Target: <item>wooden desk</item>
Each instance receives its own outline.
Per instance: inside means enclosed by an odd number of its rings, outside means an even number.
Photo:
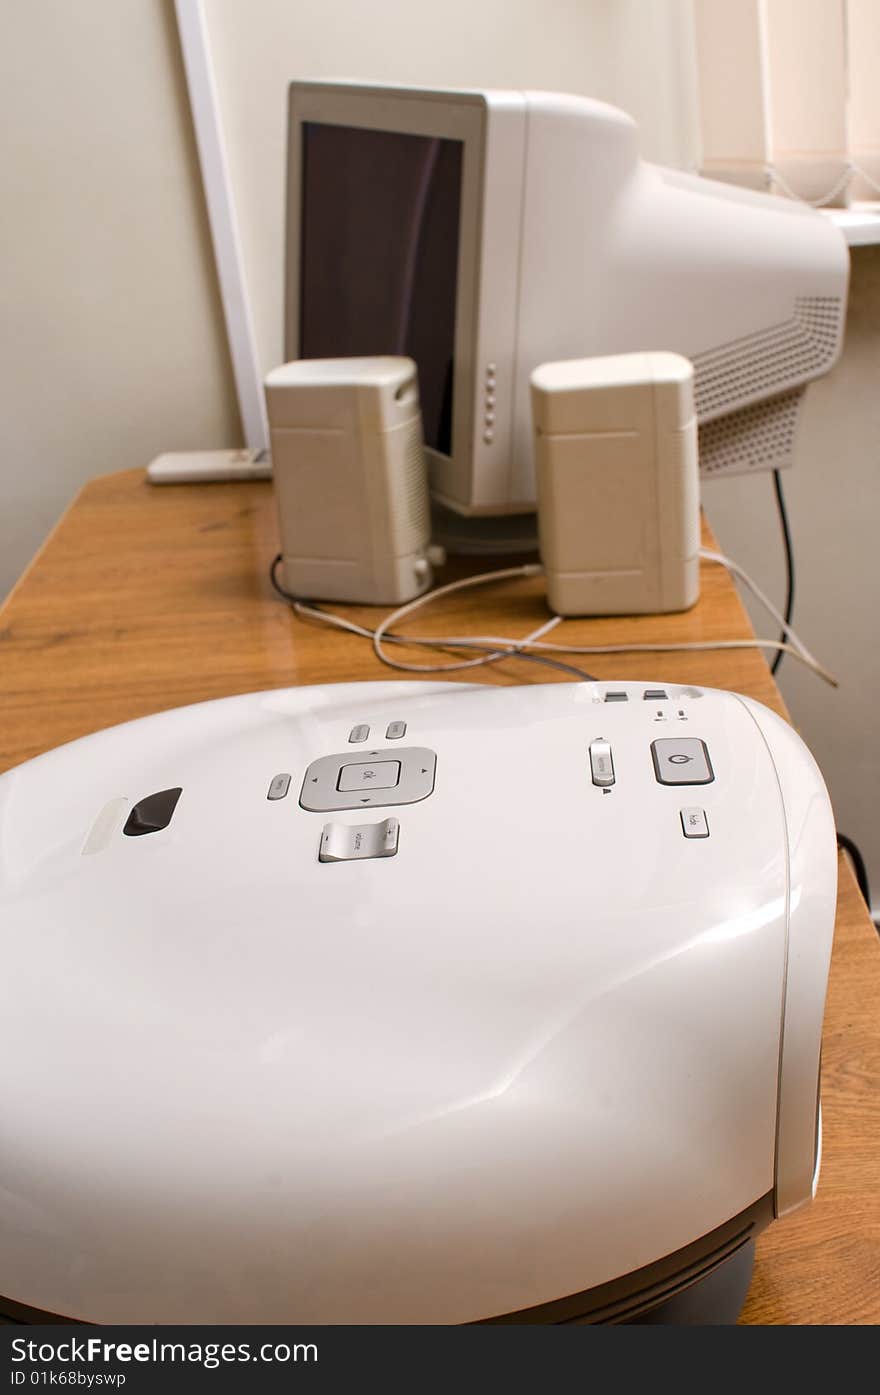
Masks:
[[[140,470],[95,479],[81,492],[0,612],[0,770],[106,725],[198,700],[288,685],[390,677],[365,641],[298,620],[271,592],[267,568],[278,547],[274,499],[269,483],[151,488]],[[755,1276],[741,1321],[761,1324],[880,1323],[880,956],[877,939],[846,863],[841,859],[839,908],[825,1022],[823,1082],[824,1156],[818,1199],[759,1238]],[[573,643],[750,638],[750,623],[723,568],[705,565],[700,604],[688,615],[566,623]],[[739,690],[784,713],[781,697],[757,650],[583,658],[583,666],[601,677],[703,684]],[[547,616],[540,581],[517,580],[450,598],[418,617],[420,633],[526,633]],[[566,680],[551,668],[512,661],[452,677],[505,684]],[[430,661],[426,651],[412,651],[416,661]]]

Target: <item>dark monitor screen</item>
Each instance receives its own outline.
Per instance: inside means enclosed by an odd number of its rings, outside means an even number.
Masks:
[[[418,366],[425,444],[449,456],[452,438],[455,320],[463,142],[456,140],[307,122],[303,126],[300,244],[300,357],[313,358],[393,354],[411,356]]]

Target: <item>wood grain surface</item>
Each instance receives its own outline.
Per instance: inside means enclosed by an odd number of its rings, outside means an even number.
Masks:
[[[287,685],[389,678],[367,641],[297,619],[271,591],[267,569],[279,546],[274,498],[270,483],[149,486],[142,471],[128,471],[90,481],[72,505],[0,611],[0,770],[101,727],[190,702]],[[844,859],[823,1042],[823,1168],[815,1202],[770,1228],[759,1240],[755,1274],[741,1322],[763,1324],[866,1324],[880,1322],[880,951],[877,937]],[[665,642],[752,638],[750,623],[723,568],[704,563],[700,603],[685,615],[567,621],[561,633],[573,643]],[[601,678],[701,684],[738,690],[787,715],[768,667],[756,649],[702,653],[628,654],[570,660]],[[412,633],[525,635],[548,617],[540,579],[521,579],[474,589],[436,603],[413,622]],[[563,673],[518,659],[449,677],[504,684],[567,681]],[[497,560],[478,566],[457,561],[439,580],[501,565]],[[366,624],[385,612],[336,607]],[[415,662],[430,662],[428,650],[406,650]]]

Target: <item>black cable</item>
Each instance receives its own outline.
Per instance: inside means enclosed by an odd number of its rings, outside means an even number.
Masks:
[[[870,911],[871,905],[871,898],[869,882],[865,862],[857,845],[846,835],[838,833],[837,838],[838,847],[845,851],[852,861],[854,873],[863,898]]]
[[[773,475],[775,492],[784,547],[786,571],[786,600],[783,614],[786,625],[790,625],[793,613],[795,582],[794,564],[792,542],[780,471],[775,468]],[[786,651],[779,650],[771,664],[771,674],[776,674]],[[789,638],[784,630],[780,637],[783,642]]]
[[[577,667],[559,660],[518,649],[498,649],[486,643],[456,639],[451,645],[437,644],[436,648],[451,651],[462,648],[475,649],[488,654],[499,661],[510,658],[526,660],[557,669],[581,681],[598,682],[596,677]],[[282,586],[277,577],[277,571],[282,559],[282,554],[278,554],[273,560],[269,574],[272,587],[280,597],[292,604],[304,603],[315,609],[320,610],[312,601],[293,595]],[[383,636],[383,641],[405,645],[411,642],[404,636],[399,636],[386,632]]]

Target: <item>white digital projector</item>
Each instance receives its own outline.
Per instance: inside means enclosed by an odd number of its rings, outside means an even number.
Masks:
[[[499,686],[388,682],[302,687],[207,702],[105,730],[32,760],[0,777],[0,904],[2,908],[0,1309],[17,1320],[116,1323],[426,1323],[670,1321],[671,1304],[699,1293],[749,1255],[733,1312],[743,1300],[755,1233],[811,1196],[818,1168],[820,1036],[835,909],[836,849],[831,807],[818,769],[796,733],[762,705],[729,692],[646,683]]]

